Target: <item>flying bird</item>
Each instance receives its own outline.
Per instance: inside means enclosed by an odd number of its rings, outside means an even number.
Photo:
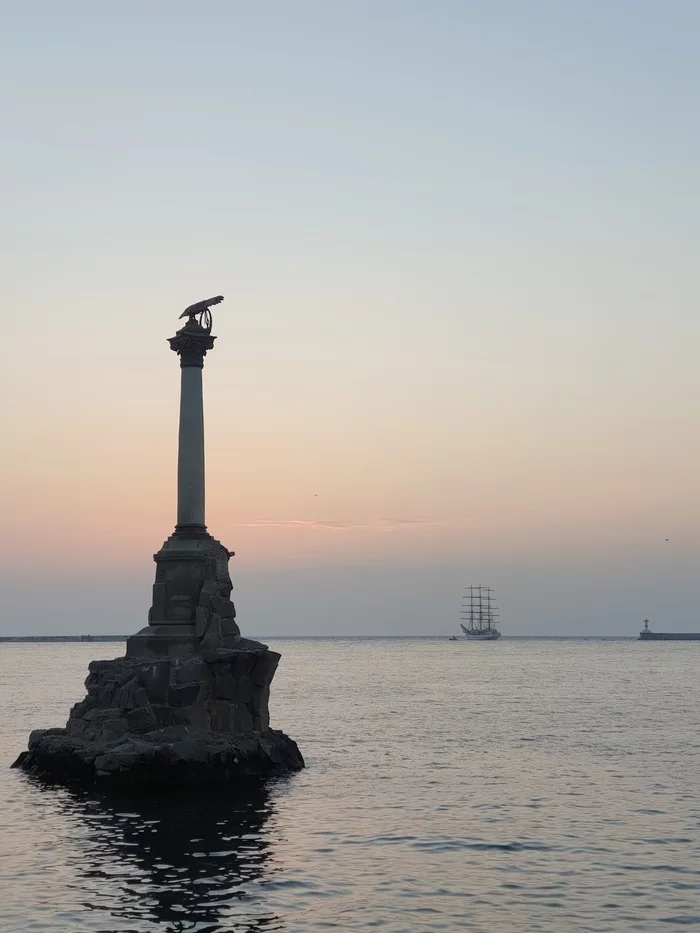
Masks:
[[[184,312],[180,315],[180,319],[187,316],[192,318],[208,310],[210,306],[218,304],[224,300],[223,296],[219,295],[212,298],[195,303],[186,308]]]

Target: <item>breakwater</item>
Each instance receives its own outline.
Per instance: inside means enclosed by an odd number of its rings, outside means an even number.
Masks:
[[[42,635],[38,636],[0,636],[0,643],[24,643],[47,642],[119,642],[126,641],[127,635]]]

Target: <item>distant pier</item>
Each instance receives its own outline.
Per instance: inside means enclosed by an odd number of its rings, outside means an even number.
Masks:
[[[638,640],[647,641],[677,641],[700,640],[700,633],[696,633],[686,632],[682,633],[664,632],[653,632],[649,627],[649,619],[644,619],[644,627],[639,636]]]
[[[47,642],[119,642],[126,641],[127,635],[45,635],[41,636],[0,636],[0,643],[24,643]]]

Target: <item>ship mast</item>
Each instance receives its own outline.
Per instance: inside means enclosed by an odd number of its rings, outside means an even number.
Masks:
[[[496,620],[499,616],[493,588],[479,584],[465,587],[462,603],[461,612],[462,628],[465,633],[472,633],[489,638],[497,638],[500,634],[496,629]]]
[[[495,601],[491,595],[493,593],[493,589],[487,586],[487,600],[488,622],[488,627],[490,628],[494,627],[495,619],[497,619],[499,614],[494,606],[496,606]]]
[[[491,587],[479,584],[466,587],[463,598],[461,616],[462,621],[468,623],[466,627],[468,631],[481,633],[490,631],[494,626],[495,621],[499,614],[496,609],[495,599],[492,595],[494,591]]]

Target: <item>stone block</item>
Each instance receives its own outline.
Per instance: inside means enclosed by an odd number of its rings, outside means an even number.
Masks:
[[[210,620],[210,610],[200,605],[196,608],[195,613],[194,625],[195,633],[198,638],[202,638],[205,634],[208,628]]]
[[[242,676],[237,682],[237,699],[239,703],[247,704],[251,702],[254,693],[254,689],[252,679],[248,676]]]
[[[112,740],[120,737],[127,732],[127,723],[125,717],[119,716],[114,718],[103,721],[102,726],[102,734],[106,740]]]
[[[150,731],[158,727],[158,721],[150,707],[146,708],[142,707],[134,709],[128,711],[126,715],[126,724],[129,731],[142,732]]]
[[[220,630],[223,642],[227,647],[229,646],[233,647],[235,644],[235,639],[239,637],[240,631],[233,617],[228,618],[222,618],[220,622]]]
[[[124,686],[132,681],[134,681],[137,675],[133,667],[130,666],[118,673],[117,682],[118,685],[123,687]]]
[[[69,735],[76,735],[86,728],[86,723],[82,720],[78,718],[69,718],[66,724],[66,733]]]
[[[280,657],[276,652],[269,651],[258,658],[253,673],[253,681],[255,685],[260,687],[269,686],[277,667]]]
[[[160,734],[160,741],[167,743],[172,743],[186,736],[187,734],[186,730],[181,725],[174,725],[176,726],[165,727]],[[131,740],[133,744],[142,740],[137,739]]]
[[[162,583],[154,583],[152,591],[153,599],[152,607],[149,611],[149,622],[155,622],[164,621],[166,617],[166,610],[167,588],[166,584]]]
[[[142,678],[148,698],[151,703],[164,703],[166,699],[169,685],[170,671],[170,664],[166,661],[156,661],[147,668],[142,670]]]
[[[212,580],[206,580],[202,585],[199,596],[198,605],[207,610],[211,607],[212,599],[217,593],[217,588],[216,583]]]
[[[119,689],[113,681],[100,686],[100,688],[94,691],[91,695],[94,699],[94,705],[102,709],[108,708],[114,705],[115,698]]]
[[[211,650],[216,651],[221,645],[222,639],[222,635],[220,627],[220,617],[216,614],[212,615],[206,632],[201,641],[201,648],[205,650]]]
[[[226,665],[216,665],[215,670],[215,677],[213,683],[212,691],[215,698],[220,699],[235,700],[237,696],[237,685],[228,666]]]
[[[138,761],[138,755],[136,751],[128,745],[124,745],[113,748],[109,753],[110,757],[117,761],[120,770],[124,770],[133,766]]]
[[[223,598],[219,596],[214,596],[211,600],[212,609],[222,618],[235,618],[235,609],[233,603],[228,599]]]
[[[196,704],[191,706],[175,708],[171,710],[175,724],[180,727],[184,726],[190,728],[205,731],[210,728],[210,719],[207,708],[200,704]]]
[[[209,705],[209,712],[210,726],[213,731],[220,732],[228,732],[232,731],[231,705],[224,700],[212,700]]]
[[[132,676],[120,689],[116,691],[112,705],[126,709],[134,709],[138,704],[136,698],[138,687],[138,681]]]
[[[233,731],[236,733],[245,733],[253,731],[253,718],[247,706],[241,703],[237,703],[234,707],[234,716]]]
[[[206,749],[203,743],[192,738],[184,738],[174,743],[172,747],[171,754],[174,764],[179,761],[188,762],[192,761],[203,762],[207,760],[207,754]]]
[[[28,744],[28,749],[31,750],[38,745],[41,739],[51,730],[37,729],[31,732],[29,737]]]
[[[260,688],[254,692],[252,700],[252,705],[254,712],[259,713],[264,710],[268,709],[270,690],[269,686]]]
[[[201,682],[209,678],[209,672],[207,667],[201,659],[197,658],[185,659],[181,664],[174,668],[173,672],[175,684],[181,685]]]
[[[190,716],[192,711],[192,707],[168,707],[170,710],[176,727],[180,728],[184,726],[189,726],[190,722]]]
[[[255,667],[257,659],[256,652],[245,650],[240,650],[236,652],[235,661],[235,666],[234,670],[236,679],[241,679],[242,677],[251,675]]]
[[[268,710],[266,709],[260,711],[259,715],[255,717],[255,724],[254,726],[255,730],[263,733],[269,730],[270,719]]]
[[[180,643],[171,644],[168,649],[168,657],[191,657],[197,655],[197,645],[190,642],[182,642]]]
[[[150,703],[147,691],[144,687],[137,687],[135,694],[135,706],[140,708],[141,707],[146,707],[150,706]]]
[[[168,690],[167,703],[172,707],[183,707],[188,706],[195,702],[198,696],[200,688],[199,683],[192,683],[179,686],[170,686]]]
[[[208,677],[200,682],[200,690],[198,698],[198,702],[205,702],[213,696],[213,689],[214,683],[212,678]]]
[[[109,772],[118,770],[119,766],[119,763],[115,757],[111,754],[107,754],[96,757],[94,764],[96,771]]]
[[[150,706],[153,712],[159,725],[162,726],[170,726],[175,724],[175,720],[173,714],[173,712],[169,706],[160,704]]]
[[[108,717],[109,710],[92,709],[87,711],[80,709],[81,704],[76,704],[74,708],[71,711],[72,716],[69,716],[69,721],[78,721],[82,720],[88,722],[100,721]]]

